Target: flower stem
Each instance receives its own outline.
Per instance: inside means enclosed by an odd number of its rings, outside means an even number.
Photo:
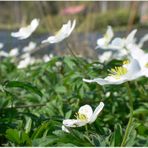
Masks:
[[[127,138],[129,133],[129,129],[132,123],[133,113],[133,98],[131,92],[131,90],[128,82],[126,82],[126,87],[128,91],[129,100],[130,108],[130,116],[126,129],[123,139],[121,145],[122,147],[125,146]]]
[[[88,127],[86,123],[85,128],[87,137],[89,135],[88,132]]]
[[[66,44],[68,48],[67,48],[70,52],[72,56],[76,59],[77,65],[79,68],[81,72],[82,73],[86,76],[87,76],[87,72],[86,74],[84,67],[85,69],[85,66],[76,55],[71,48],[71,47],[67,41],[66,40]],[[82,66],[80,64],[81,62]]]

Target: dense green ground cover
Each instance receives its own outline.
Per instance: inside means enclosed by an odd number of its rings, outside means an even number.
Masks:
[[[92,61],[87,59],[79,58],[79,60],[69,56],[63,57],[55,57],[47,63],[40,62],[23,69],[17,69],[16,65],[8,58],[1,60],[0,65],[0,145],[3,146],[120,146],[122,141],[122,140],[129,117],[129,100],[125,84],[119,85],[109,85],[101,86],[95,83],[86,83],[82,81],[82,78],[92,78],[100,76],[105,77],[108,72],[107,70],[114,66],[121,65],[122,61],[112,61],[107,64],[101,64],[96,61]],[[143,77],[137,80],[129,82],[134,100],[134,116],[128,137],[126,142],[126,146],[148,146],[148,110],[148,79]],[[61,128],[63,119],[70,118],[74,118],[74,115],[78,110],[80,106],[87,104],[91,105],[94,109],[101,101],[104,101],[105,106],[101,113],[93,124],[88,125],[88,131],[86,131],[85,127],[73,128],[71,133],[65,133]]]

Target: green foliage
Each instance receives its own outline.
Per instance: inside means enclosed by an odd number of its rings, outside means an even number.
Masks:
[[[98,76],[105,77],[107,74],[107,69],[114,66],[120,65],[122,61],[112,61],[107,65],[103,65],[96,61],[92,61],[81,58],[76,59],[70,56],[63,57],[55,57],[47,63],[40,62],[24,69],[17,69],[15,64],[8,59],[2,60],[0,64],[0,121],[0,145],[3,146],[103,146],[120,146],[124,135],[129,116],[129,99],[127,95],[127,91],[125,85],[115,86],[108,86],[102,87],[95,83],[86,83],[81,80],[84,78],[93,78]],[[147,140],[148,136],[148,128],[147,124],[148,120],[148,114],[147,109],[148,105],[147,100],[148,81],[146,78],[142,78],[137,81],[134,81],[130,83],[134,100],[134,119],[126,142],[126,146],[148,146]],[[87,133],[84,127],[72,128],[70,133],[65,133],[61,128],[63,119],[74,118],[74,115],[78,110],[81,105],[90,104],[94,109],[101,101],[105,102],[105,107],[95,122],[88,126],[88,130]],[[108,91],[110,95],[107,95]]]

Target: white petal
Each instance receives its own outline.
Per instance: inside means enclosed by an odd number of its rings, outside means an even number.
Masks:
[[[17,48],[13,48],[15,49],[11,49],[9,53],[10,58],[11,57],[18,56],[19,54],[19,49]]]
[[[127,80],[133,80],[141,76],[141,68],[139,62],[135,59],[131,59],[130,62],[131,63],[123,66],[126,66],[128,71],[126,75],[125,76]]]
[[[115,79],[114,77],[110,76],[107,77],[103,79],[104,78],[96,78],[92,80],[84,79],[82,80],[89,83],[95,82],[101,85],[113,84],[118,85],[116,84],[120,84],[124,82],[124,79],[120,78],[122,79]]]
[[[67,133],[69,133],[71,132],[67,129],[69,128],[66,128],[63,124],[62,126],[62,130]]]
[[[122,48],[123,48],[124,44],[124,42],[125,40],[121,38],[118,37],[114,39],[113,40],[110,45],[111,46],[112,46],[119,49]]]
[[[21,40],[24,39],[28,38],[35,30],[37,27],[39,23],[39,20],[35,19],[33,20],[32,20],[31,24],[25,27],[20,28],[18,32],[12,32],[11,35],[13,37],[15,37]]]
[[[102,110],[104,106],[104,104],[105,103],[101,102],[100,103],[95,110],[89,122],[90,124],[94,122],[99,114]]]
[[[134,38],[137,31],[137,29],[135,29],[127,36],[126,41],[126,45],[134,43]]]
[[[80,127],[85,125],[88,123],[85,121],[73,119],[66,119],[64,120],[63,121],[63,125],[67,127]]]
[[[69,34],[69,36],[74,29],[76,24],[76,20],[74,20],[70,29]]]
[[[85,105],[81,107],[80,108],[78,112],[79,113],[85,115],[87,118],[87,120],[91,120],[90,119],[93,113],[93,111],[90,105]]]
[[[111,26],[108,26],[108,28],[106,34],[108,38],[108,42],[110,42],[110,41],[114,35],[113,31]]]
[[[148,34],[147,34],[143,36],[140,40],[138,44],[138,47],[141,48],[146,40],[147,42],[148,40]]]

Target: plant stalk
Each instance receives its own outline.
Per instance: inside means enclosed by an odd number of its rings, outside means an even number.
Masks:
[[[133,113],[133,99],[130,87],[128,82],[126,82],[126,86],[128,93],[129,98],[130,110],[130,117],[127,125],[123,139],[121,145],[121,147],[125,146],[126,142],[129,132],[130,127],[132,123]]]

